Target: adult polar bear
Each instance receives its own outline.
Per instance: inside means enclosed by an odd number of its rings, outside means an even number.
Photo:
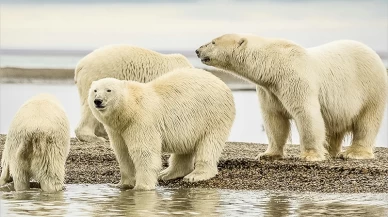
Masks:
[[[98,122],[92,114],[87,102],[88,92],[92,82],[103,78],[110,77],[116,78],[122,80],[132,80],[140,82],[148,82],[165,73],[177,68],[192,67],[187,58],[180,54],[163,54],[150,50],[128,45],[108,45],[95,50],[80,60],[76,67],[74,79],[78,89],[81,103],[81,119],[75,131],[76,136],[79,140],[91,142],[98,141],[105,141],[106,133],[101,123]]]
[[[257,84],[257,89],[266,131],[269,138],[269,145],[267,150],[258,157],[265,158],[280,158],[284,156],[284,147],[290,131],[290,119],[294,119],[301,138],[301,158],[308,161],[317,161],[324,160],[327,152],[332,156],[355,159],[369,159],[374,157],[373,150],[375,140],[382,121],[387,100],[387,72],[379,56],[370,48],[358,42],[347,40],[337,41],[316,47],[306,49],[288,40],[261,37],[253,35],[226,34],[215,39],[196,50],[198,56],[204,64],[231,71],[240,76]],[[341,153],[341,143],[346,133],[352,133],[352,145],[345,151]]]
[[[124,188],[133,187],[137,190],[149,190],[154,189],[157,182],[157,174],[162,166],[161,157],[162,152],[172,153],[169,162],[169,167],[160,173],[160,179],[167,180],[182,177],[187,181],[192,182],[210,179],[217,174],[217,163],[230,132],[235,118],[235,106],[232,92],[225,83],[215,76],[203,70],[186,68],[174,70],[147,83],[143,83],[106,78],[93,82],[89,95],[89,104],[95,117],[103,123],[120,166],[121,179],[117,187]]]
[[[60,102],[52,94],[40,94],[33,97],[20,107],[12,121],[6,140],[2,156],[2,171],[0,179],[0,186],[10,182],[12,176],[14,183],[14,187],[16,191],[26,190],[30,188],[30,177],[39,182],[42,190],[48,192],[53,192],[62,190],[65,176],[65,164],[70,148],[70,125],[66,114]]]

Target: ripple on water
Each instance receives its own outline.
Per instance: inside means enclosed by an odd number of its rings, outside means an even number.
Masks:
[[[340,216],[344,215],[359,216],[388,216],[388,194],[331,194],[255,191],[222,190],[216,189],[175,189],[157,188],[157,190],[140,192],[131,190],[123,191],[102,184],[100,185],[67,185],[66,191],[53,194],[42,193],[35,189],[24,192],[0,192],[0,198],[1,216],[124,216],[157,216],[161,215],[194,216],[271,216]]]

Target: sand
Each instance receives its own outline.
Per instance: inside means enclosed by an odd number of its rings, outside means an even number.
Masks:
[[[356,193],[388,193],[388,148],[375,148],[376,159],[370,160],[348,160],[334,159],[322,162],[308,162],[300,161],[297,157],[299,153],[299,145],[289,145],[287,149],[288,155],[286,159],[273,161],[261,161],[255,160],[255,156],[265,150],[266,144],[235,143],[227,143],[219,164],[219,173],[216,177],[206,181],[195,183],[187,183],[179,179],[165,182],[159,181],[160,186],[175,188],[207,188],[253,190],[290,191],[305,192]],[[66,163],[66,184],[92,184],[117,183],[120,177],[118,164],[109,143],[91,143],[81,142],[76,139],[71,138],[71,150]],[[5,135],[0,135],[0,150],[2,154],[5,139]],[[167,166],[167,153],[163,157],[164,167]]]

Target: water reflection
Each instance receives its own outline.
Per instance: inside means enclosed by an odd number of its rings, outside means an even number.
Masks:
[[[1,216],[62,216],[66,216],[68,213],[68,206],[69,202],[65,200],[64,192],[59,192],[52,194],[40,192],[40,189],[30,189],[32,190],[21,192],[8,192],[1,195]],[[4,206],[4,204],[6,200],[7,206]],[[3,209],[6,207],[6,210]]]
[[[115,215],[126,216],[155,216],[154,211],[161,209],[158,206],[161,200],[161,196],[159,192],[155,191],[133,191],[118,191],[116,195],[112,195],[106,198],[102,198],[94,207],[92,216],[111,216]]]
[[[269,200],[266,202],[264,207],[263,208],[265,213],[264,214],[265,217],[275,216],[280,217],[285,217],[290,215],[291,213],[291,207],[292,209],[291,200],[292,199],[290,196],[276,195],[274,196],[269,196]]]
[[[278,217],[289,216],[369,216],[388,216],[388,194],[333,194],[280,192],[227,190],[211,189],[174,189],[158,188],[154,191],[122,191],[103,185],[67,185],[65,191],[52,194],[43,193],[36,189],[24,192],[0,192],[0,198],[1,216],[18,216],[22,215],[37,216],[128,216],[159,216],[163,215],[202,216],[264,216],[269,217],[274,216]]]
[[[94,206],[93,216],[111,216],[115,215],[126,216],[148,216],[171,215],[189,215],[212,216],[219,216],[215,210],[219,204],[219,194],[217,190],[213,189],[197,189],[193,190],[187,189],[163,189],[165,190],[151,191],[134,191],[130,190],[126,191],[116,191],[117,195],[112,195],[97,202],[98,206]]]
[[[376,206],[366,205],[358,205],[356,204],[352,205],[335,202],[331,203],[322,203],[312,204],[314,203],[301,204],[297,211],[298,215],[302,217],[319,216],[343,216],[346,214],[347,216],[358,217],[356,216],[378,217],[387,216],[388,213],[386,208]]]

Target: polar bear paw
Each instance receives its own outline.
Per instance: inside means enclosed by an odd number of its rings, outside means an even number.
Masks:
[[[0,187],[9,183],[13,182],[13,178],[11,177],[6,177],[8,178],[1,177],[0,180]]]
[[[184,177],[183,180],[187,182],[195,182],[207,180],[212,178],[216,176],[217,175],[217,171],[207,170],[194,170],[194,171]]]
[[[153,190],[155,189],[155,185],[149,185],[141,184],[137,184],[133,189],[133,190],[140,191],[148,191]]]
[[[169,167],[161,171],[159,175],[159,179],[165,181],[180,178],[185,176],[191,172],[192,172],[192,169],[189,168],[184,170],[182,169],[178,169]]]
[[[360,159],[358,160],[365,159],[373,159],[374,157],[374,156],[373,152],[365,150],[356,149],[352,149],[350,146],[347,150],[340,153],[337,156],[342,159]]]
[[[310,151],[306,151],[302,152],[301,157],[302,160],[307,161],[322,161],[326,160],[326,158],[325,153],[317,153],[317,151],[309,150]]]
[[[117,188],[121,190],[125,190],[134,188],[134,185],[127,184],[123,184],[119,183],[115,184],[109,183],[108,186],[110,187]]]
[[[0,187],[8,183],[4,178],[0,178]]]
[[[255,159],[258,160],[269,160],[269,161],[282,159],[283,158],[283,154],[275,153],[263,152],[265,153],[258,154]]]

